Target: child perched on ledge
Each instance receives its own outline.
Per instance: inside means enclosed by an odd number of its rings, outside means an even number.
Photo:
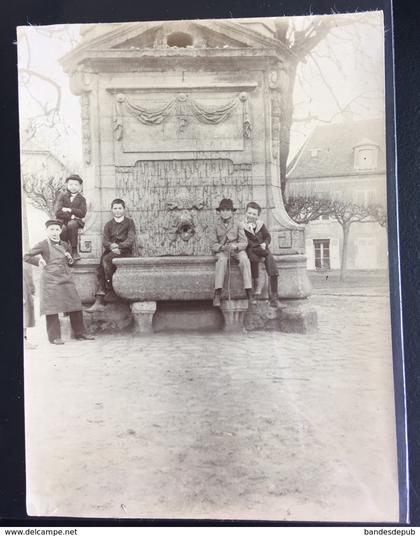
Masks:
[[[251,266],[252,277],[254,281],[254,289],[258,288],[258,279],[259,263],[264,262],[270,281],[270,305],[275,308],[278,306],[278,271],[275,260],[268,247],[271,241],[271,236],[263,221],[259,219],[261,208],[256,202],[251,201],[246,208],[245,234],[248,240],[247,253],[250,260]]]
[[[104,227],[102,244],[104,248],[97,271],[97,283],[96,300],[94,304],[88,311],[93,313],[93,311],[103,309],[106,301],[113,301],[115,298],[112,287],[112,276],[116,269],[112,262],[113,258],[129,257],[133,255],[134,246],[136,239],[136,231],[134,222],[132,219],[125,216],[125,202],[121,199],[114,199],[111,204],[111,208],[113,215],[113,219],[107,222]]]
[[[74,261],[80,260],[80,256],[77,249],[79,228],[84,228],[84,223],[83,219],[86,215],[87,209],[86,200],[81,193],[82,185],[83,181],[79,175],[71,175],[65,180],[67,188],[65,192],[60,193],[57,199],[55,207],[55,215],[62,225],[62,231],[60,239],[70,244],[72,257]]]
[[[68,265],[74,262],[69,252],[67,243],[60,240],[61,222],[57,220],[47,220],[46,225],[47,239],[40,242],[24,255],[25,262],[38,266],[42,269],[40,283],[40,313],[46,315],[46,322],[48,338],[51,343],[60,345],[65,343],[61,338],[61,329],[58,313],[69,313],[72,330],[77,340],[91,340],[95,338],[87,333],[84,326],[82,308],[82,304]]]
[[[216,210],[220,216],[220,220],[216,223],[211,240],[211,248],[217,259],[215,267],[215,290],[213,306],[221,306],[221,295],[228,266],[228,262],[230,258],[237,260],[242,274],[244,287],[246,291],[248,299],[251,300],[251,293],[252,285],[250,263],[245,250],[247,246],[247,242],[242,223],[238,222],[234,219],[234,213],[236,210],[231,199],[223,199]]]

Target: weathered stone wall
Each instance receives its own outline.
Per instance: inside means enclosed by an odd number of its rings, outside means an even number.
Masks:
[[[227,197],[232,199],[237,207],[245,207],[248,201],[253,198],[252,171],[252,164],[234,164],[227,159],[185,160],[139,161],[134,167],[117,167],[116,172],[116,195],[125,200],[144,246],[142,254],[146,256],[177,255],[210,255],[209,233],[217,216],[215,209],[221,199]],[[177,231],[183,217],[186,225],[191,225],[192,232],[191,236],[187,235],[184,240]]]
[[[214,210],[223,197],[231,197],[241,213],[251,199],[257,201],[263,208],[262,215],[272,233],[272,251],[280,255],[304,253],[303,228],[292,221],[284,210],[279,179],[280,105],[288,84],[287,66],[288,51],[281,48],[278,43],[237,23],[208,21],[204,23],[180,23],[193,45],[185,47],[172,46],[169,38],[179,23],[131,24],[96,36],[86,34],[84,43],[64,59],[63,64],[71,76],[72,91],[81,96],[86,192],[90,205],[89,220],[81,236],[81,255],[86,258],[97,258],[101,251],[101,234],[105,222],[111,218],[110,203],[116,197],[122,197],[127,203],[130,216],[134,218],[144,245],[142,256],[176,255],[209,255],[208,232],[216,216]],[[190,219],[190,235],[175,236],[174,230],[182,218]]]

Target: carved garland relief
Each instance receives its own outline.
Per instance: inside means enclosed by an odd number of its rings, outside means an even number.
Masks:
[[[204,106],[187,94],[181,93],[165,104],[156,108],[148,108],[136,102],[134,102],[125,95],[121,93],[115,95],[113,115],[113,129],[115,139],[119,141],[123,138],[124,131],[123,120],[124,111],[126,111],[144,125],[157,125],[162,123],[172,116],[176,116],[178,123],[178,131],[183,132],[193,117],[201,123],[212,125],[217,125],[229,119],[236,108],[242,104],[242,116],[243,134],[244,138],[251,138],[252,126],[249,107],[248,97],[246,93],[242,92],[231,101],[221,106]]]

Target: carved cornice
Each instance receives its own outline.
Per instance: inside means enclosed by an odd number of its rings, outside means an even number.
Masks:
[[[96,76],[91,68],[86,66],[79,66],[69,74],[69,78],[70,88],[73,94],[77,96],[81,95],[85,92],[90,92],[93,88],[93,81],[95,76]]]
[[[232,47],[224,48],[187,48],[168,47],[164,48],[124,49],[82,49],[77,54],[77,64],[88,65],[101,72],[120,72],[122,63],[126,68],[137,69],[146,67],[154,69],[172,68],[174,60],[178,61],[178,65],[192,68],[202,68],[204,62],[213,68],[215,62],[220,69],[225,63],[229,70],[247,69],[251,67],[257,69],[265,69],[268,63],[285,61],[283,53],[275,48],[236,48]],[[66,71],[71,73],[75,60],[63,66]]]

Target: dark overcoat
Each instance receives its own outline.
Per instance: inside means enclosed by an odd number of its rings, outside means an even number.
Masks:
[[[79,220],[79,226],[84,228],[84,223],[82,220],[86,215],[87,209],[86,200],[81,193],[77,193],[72,202],[71,200],[70,193],[67,189],[65,192],[60,193],[57,199],[55,206],[55,215],[62,223],[67,224],[71,220],[73,215]],[[65,211],[63,212],[62,208],[71,208],[71,212]]]
[[[70,312],[82,310],[82,304],[78,293],[70,270],[68,264],[68,258],[65,253],[68,252],[68,246],[66,242],[54,243],[47,239],[38,243],[24,255],[24,261],[37,266],[41,256],[46,263],[41,272],[40,285],[40,314],[50,315],[65,312]]]
[[[261,260],[261,258],[266,257],[269,253],[268,247],[271,241],[271,235],[262,220],[257,220],[255,229],[252,228],[249,223],[244,223],[245,234],[247,238],[248,242],[247,251],[249,257],[252,262],[257,262]],[[266,244],[266,249],[263,249],[260,245],[264,243]]]

